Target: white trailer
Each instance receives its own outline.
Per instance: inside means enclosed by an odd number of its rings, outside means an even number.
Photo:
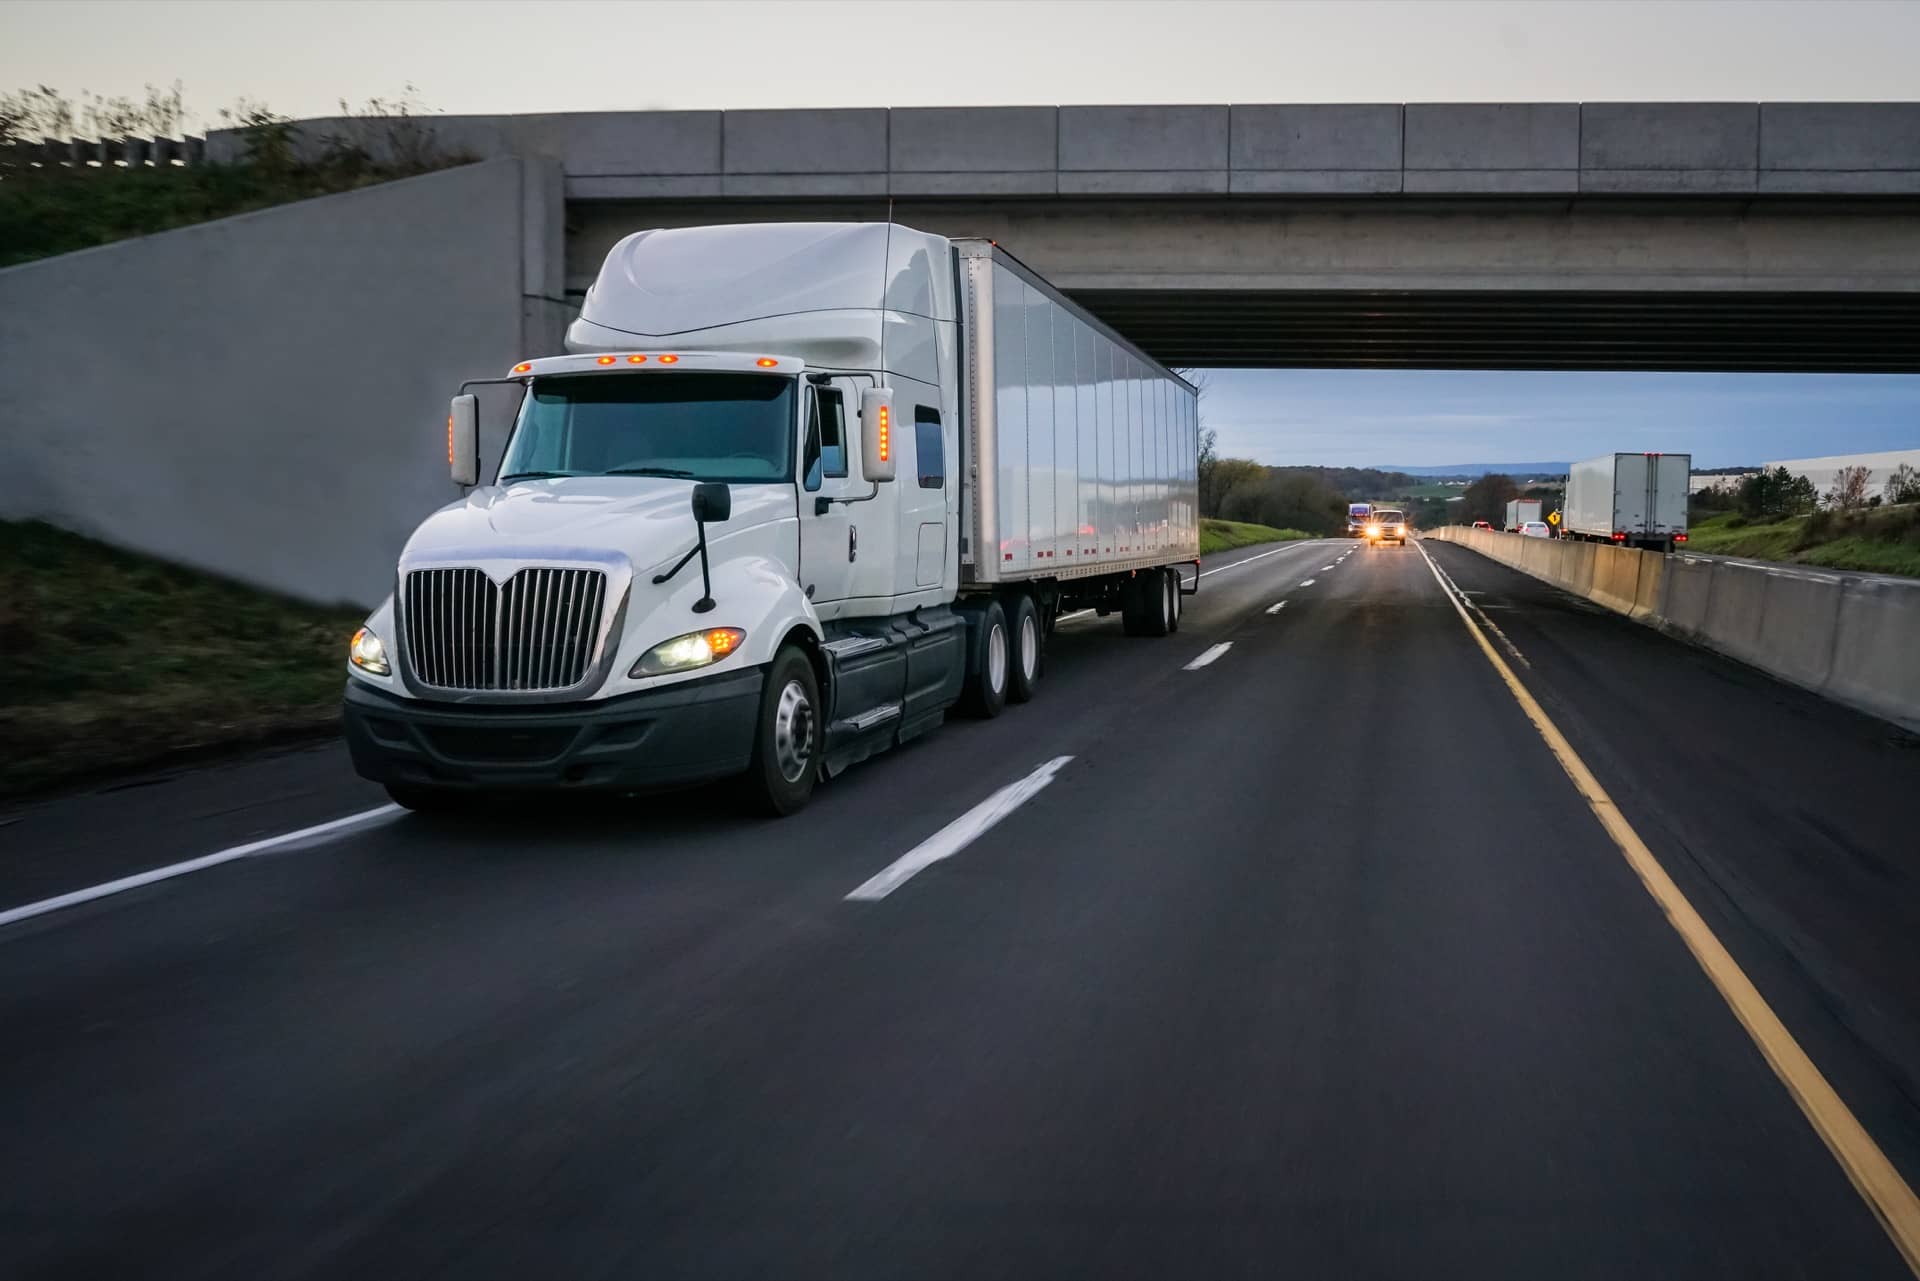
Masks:
[[[512,425],[489,484],[481,484],[479,399],[464,387],[447,421],[451,473],[470,492],[424,520],[401,553],[395,591],[351,643],[344,719],[356,768],[410,808],[446,808],[495,789],[647,789],[739,774],[763,808],[786,814],[806,803],[817,780],[938,725],[956,703],[984,717],[1034,696],[1053,619],[1072,607],[1120,613],[1126,633],[1160,637],[1178,628],[1183,565],[1198,561],[1197,392],[994,245],[882,224],[809,223],[690,228],[635,233],[614,246],[567,337],[568,355],[524,360],[491,384],[512,406]]]
[[[1571,465],[1562,513],[1562,532],[1565,536],[1669,552],[1687,541],[1691,455],[1686,453],[1612,453]]]
[[[1527,522],[1544,520],[1542,500],[1532,499],[1517,499],[1509,501],[1506,505],[1504,528],[1508,532],[1519,532]]]

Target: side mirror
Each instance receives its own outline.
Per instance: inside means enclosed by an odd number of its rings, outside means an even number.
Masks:
[[[892,392],[891,388],[880,388],[862,392],[860,415],[862,439],[861,462],[862,478],[869,483],[891,482],[895,478],[896,454],[891,404]]]
[[[696,483],[692,491],[691,502],[693,518],[699,523],[725,522],[731,518],[731,498],[729,485],[717,482]]]
[[[448,458],[452,481],[460,486],[472,486],[477,483],[479,468],[478,445],[479,426],[478,399],[474,394],[463,394],[452,398],[448,422]]]

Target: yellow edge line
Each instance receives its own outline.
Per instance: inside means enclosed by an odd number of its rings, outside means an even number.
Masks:
[[[1916,1277],[1920,1277],[1920,1200],[1818,1069],[1618,809],[1617,805],[1454,597],[1425,549],[1417,546],[1462,621],[1575,786],[1636,873],[1882,1225]]]

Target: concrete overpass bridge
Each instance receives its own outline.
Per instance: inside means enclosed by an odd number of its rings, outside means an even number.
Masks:
[[[433,118],[440,144],[482,156],[539,157],[545,202],[540,296],[558,310],[579,299],[609,244],[638,227],[768,219],[895,219],[936,232],[992,236],[1168,363],[1193,366],[1920,371],[1920,104],[1541,103],[940,108],[578,114]],[[354,122],[307,122],[315,136]]]

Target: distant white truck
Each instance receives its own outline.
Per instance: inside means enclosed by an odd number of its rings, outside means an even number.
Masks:
[[[989,241],[943,239],[892,224],[795,223],[640,231],[614,246],[567,336],[568,355],[523,360],[491,383],[518,408],[490,483],[480,481],[478,400],[463,387],[447,421],[452,478],[471,492],[425,519],[402,550],[394,590],[350,644],[344,718],[355,767],[412,809],[459,807],[483,789],[636,790],[739,775],[752,802],[777,815],[798,810],[820,778],[939,725],[956,702],[985,717],[1033,697],[1052,620],[1071,608],[1120,613],[1127,633],[1161,637],[1177,628],[1184,585],[1178,568],[1198,559],[1197,392]]]
[[[1612,453],[1571,465],[1562,513],[1562,536],[1670,552],[1687,541],[1691,455],[1686,453]]]
[[[1543,500],[1531,499],[1518,499],[1507,502],[1504,529],[1508,532],[1519,532],[1528,522],[1543,521]]]

